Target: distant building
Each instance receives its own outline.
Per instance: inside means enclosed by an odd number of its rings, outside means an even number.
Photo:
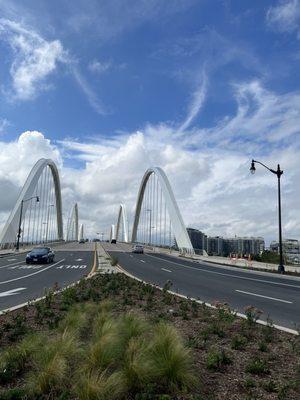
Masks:
[[[244,237],[224,238],[217,236],[213,237],[209,237],[199,230],[192,228],[187,228],[187,231],[196,254],[203,254],[204,251],[210,255],[219,256],[228,256],[232,254],[249,257],[247,256],[259,255],[264,251],[265,247],[265,243],[263,237]]]
[[[203,254],[203,252],[207,252],[207,237],[204,233],[197,229],[191,228],[187,228],[187,231],[193,247],[196,254]]]
[[[284,239],[282,242],[283,249],[284,253],[295,254],[300,254],[300,241],[295,239]],[[278,241],[272,241],[270,245],[270,250],[275,252],[279,253],[279,245]]]
[[[224,252],[224,240],[222,237],[216,236],[218,237],[208,237],[207,240],[207,253],[210,255],[218,256],[222,256]]]

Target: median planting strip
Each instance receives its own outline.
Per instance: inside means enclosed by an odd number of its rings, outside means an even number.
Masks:
[[[44,299],[0,317],[1,327],[0,382],[2,386],[0,398],[18,400],[28,395],[28,399],[135,399],[179,399],[183,400],[214,399],[244,399],[248,398],[277,399],[299,399],[300,349],[299,337],[275,330],[270,320],[266,327],[255,324],[260,314],[253,306],[245,310],[247,318],[242,320],[232,313],[226,304],[216,303],[214,309],[188,299],[181,298],[170,293],[172,283],[168,280],[162,290],[135,280],[123,274],[110,274],[94,274],[90,279],[86,279],[56,295],[49,291]]]

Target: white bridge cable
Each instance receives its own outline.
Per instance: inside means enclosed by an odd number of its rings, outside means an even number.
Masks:
[[[162,246],[172,248],[176,245],[181,252],[187,252],[193,254],[193,249],[186,229],[169,182],[163,171],[159,168],[149,168],[144,175],[139,190],[132,232],[132,242],[138,241],[144,243],[156,246]]]

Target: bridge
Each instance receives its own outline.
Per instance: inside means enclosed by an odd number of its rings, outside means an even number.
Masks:
[[[169,181],[164,171],[158,167],[153,167],[145,171],[141,181],[134,210],[128,214],[125,203],[116,204],[116,216],[108,233],[111,243],[98,243],[108,254],[116,256],[120,267],[135,277],[162,287],[167,280],[172,281],[174,290],[183,295],[212,303],[216,300],[228,303],[241,313],[247,305],[252,304],[263,310],[265,321],[269,315],[279,325],[287,329],[293,329],[300,321],[300,279],[295,277],[272,275],[263,272],[239,270],[233,267],[210,263],[209,259],[205,260],[196,257],[183,219]],[[21,191],[0,235],[0,311],[6,310],[43,295],[45,289],[56,285],[64,287],[89,274],[95,266],[95,243],[83,243],[85,228],[80,220],[80,204],[75,202],[64,212],[59,170],[51,159],[41,159],[33,167]],[[54,247],[56,255],[55,261],[48,265],[27,265],[24,259],[27,251],[38,245]],[[131,249],[134,243],[144,244],[145,254],[132,254]]]

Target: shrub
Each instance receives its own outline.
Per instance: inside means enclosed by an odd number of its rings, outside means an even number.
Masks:
[[[250,361],[246,367],[246,372],[248,372],[252,374],[260,375],[265,374],[269,372],[266,361],[261,359],[257,357],[256,357],[251,360]]]
[[[61,298],[61,308],[63,309],[67,309],[72,305],[78,301],[78,299],[76,287],[68,287],[70,288],[66,288],[62,293]]]
[[[218,317],[219,321],[225,322],[227,323],[231,323],[235,320],[236,316],[235,315],[231,310],[228,304],[227,303],[215,302],[214,305],[216,308],[218,313]]]
[[[267,352],[268,351],[268,347],[266,343],[262,341],[260,341],[258,347],[259,351],[263,352]]]
[[[249,326],[253,326],[257,321],[262,313],[262,311],[253,306],[249,306],[245,308],[245,313],[247,320]]]
[[[190,352],[183,344],[175,329],[171,326],[161,322],[155,329],[154,335],[149,348],[150,373],[163,389],[173,391],[184,388],[190,388],[194,386],[196,382],[195,377],[193,373],[191,356]]]
[[[233,363],[232,362],[231,358],[227,355],[223,349],[221,351],[211,350],[208,354],[206,362],[206,365],[208,369],[216,371],[220,371],[225,365],[229,365]]]
[[[241,335],[237,335],[233,337],[231,341],[231,348],[237,350],[241,350],[245,349],[246,346],[248,341],[246,337]]]
[[[246,389],[248,389],[256,387],[256,385],[255,381],[251,378],[246,378],[244,382],[244,385]]]
[[[114,256],[111,256],[111,262],[110,260],[111,266],[116,266],[118,263],[118,258]]]
[[[268,392],[270,393],[274,393],[278,391],[278,388],[275,382],[271,380],[269,380],[269,381],[263,384],[264,389]]]

